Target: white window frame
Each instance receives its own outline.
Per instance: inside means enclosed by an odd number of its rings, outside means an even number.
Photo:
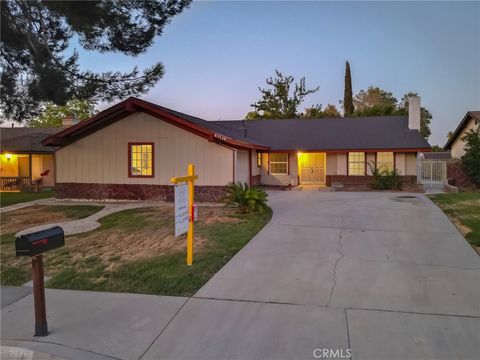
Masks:
[[[366,154],[365,152],[355,151],[353,152],[348,152],[347,156],[347,160],[348,176],[365,176],[366,174]],[[352,174],[350,167],[350,164],[362,164],[363,174]],[[350,159],[350,155],[353,154],[361,154],[359,153],[363,154],[363,161],[351,161]]]
[[[287,153],[270,153],[269,156],[269,174],[274,175],[288,175],[289,173],[289,154]],[[276,173],[272,172],[272,164],[286,164],[286,172],[284,173]],[[271,161],[271,156],[274,155],[286,155],[286,161]]]
[[[390,171],[395,169],[395,153],[393,152],[377,152],[376,157],[376,168],[379,169],[382,167]],[[390,163],[388,163],[384,161],[379,161],[379,155],[381,154],[392,154],[392,162]],[[391,164],[391,168],[390,166]]]

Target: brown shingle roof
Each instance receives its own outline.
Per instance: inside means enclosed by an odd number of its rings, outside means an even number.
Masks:
[[[35,128],[19,127],[17,128],[0,128],[0,151],[3,153],[9,152],[14,153],[52,153],[57,149],[42,145],[41,141],[42,141],[49,136],[59,132],[63,128]]]
[[[270,119],[256,120],[219,121],[218,123],[237,131],[246,130],[247,135],[255,138],[268,145],[273,150],[352,150],[385,149],[430,149],[430,145],[418,131],[408,129],[408,116],[374,116],[370,117],[331,118],[313,119],[297,119],[275,120]]]

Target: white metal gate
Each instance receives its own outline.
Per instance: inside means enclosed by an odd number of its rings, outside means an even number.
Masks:
[[[426,160],[419,157],[417,159],[417,182],[429,187],[442,187],[447,181],[447,166],[446,161],[442,160]]]

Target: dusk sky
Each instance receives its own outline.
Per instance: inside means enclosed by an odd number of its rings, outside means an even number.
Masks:
[[[266,78],[277,69],[296,78],[306,77],[307,87],[321,86],[318,92],[307,97],[301,109],[316,104],[337,104],[343,97],[345,60],[350,60],[354,94],[371,85],[380,87],[391,92],[399,99],[408,91],[418,92],[422,99],[422,104],[430,110],[433,116],[430,143],[444,145],[448,130],[454,130],[467,111],[480,109],[480,2],[200,2],[196,2],[171,22],[147,53],[135,58],[114,54],[101,54],[80,50],[80,62],[83,68],[96,71],[129,70],[135,65],[143,68],[160,61],[165,65],[166,75],[143,99],[209,120],[228,119],[241,119],[251,109],[250,105],[259,98],[258,86],[263,86]]]

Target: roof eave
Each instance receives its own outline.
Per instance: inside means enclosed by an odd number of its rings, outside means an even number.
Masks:
[[[262,145],[239,141],[224,135],[205,128],[182,118],[174,115],[155,106],[146,101],[135,98],[129,98],[94,116],[43,140],[42,144],[46,146],[65,146],[93,132],[106,123],[113,122],[125,117],[136,112],[144,112],[197,135],[206,138],[207,140],[216,139],[229,145],[236,148],[257,149],[267,150],[269,148]]]
[[[468,121],[468,119],[472,117],[470,111],[468,111],[460,123],[455,130],[451,137],[448,139],[446,144],[444,145],[443,150],[451,150],[451,147],[458,137],[459,135],[466,125]]]

